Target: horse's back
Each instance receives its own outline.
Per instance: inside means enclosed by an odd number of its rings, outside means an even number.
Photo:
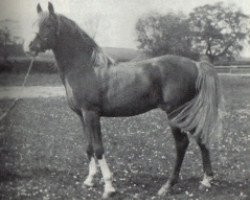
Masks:
[[[144,72],[149,73],[149,75],[153,75],[159,82],[160,80],[162,87],[166,86],[168,87],[173,86],[177,89],[181,89],[190,88],[194,87],[196,81],[198,70],[197,72],[197,67],[196,62],[188,58],[178,56],[170,55],[166,55],[158,57],[157,57],[138,62],[134,65],[138,67],[144,68]]]
[[[127,115],[138,114],[149,110],[153,108],[161,107],[167,111],[167,108],[174,108],[191,99],[194,95],[197,70],[196,69],[195,62],[189,59],[175,56],[163,56],[150,59],[144,61],[119,64],[115,66],[106,68],[97,68],[96,70],[98,78],[100,81],[102,93],[104,113],[110,113],[106,115],[112,116],[115,110],[117,115],[122,115],[123,112]],[[130,107],[128,114],[126,113]]]

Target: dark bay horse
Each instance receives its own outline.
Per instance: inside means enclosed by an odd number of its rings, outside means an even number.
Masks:
[[[37,5],[39,31],[34,39],[30,44],[30,50],[35,53],[42,52],[50,48],[54,53],[61,79],[65,87],[69,106],[81,119],[85,133],[87,137],[87,154],[90,161],[89,168],[89,174],[84,184],[88,186],[93,186],[93,178],[97,171],[96,160],[99,164],[105,183],[103,198],[109,197],[115,190],[112,184],[112,174],[105,159],[101,133],[100,118],[105,117],[130,116],[137,115],[148,111],[152,109],[159,108],[166,112],[171,129],[175,140],[177,156],[174,168],[171,176],[158,192],[159,195],[165,195],[178,180],[182,162],[189,143],[189,139],[187,133],[195,138],[201,150],[204,173],[204,178],[201,183],[206,187],[210,187],[210,181],[213,175],[207,142],[216,132],[216,126],[218,119],[218,108],[220,97],[218,77],[212,66],[206,63],[198,63],[183,57],[167,55],[139,62],[113,65],[110,59],[104,54],[100,48],[76,23],[62,15],[55,14],[53,6],[50,2],[48,8],[49,12],[43,12],[39,4]]]

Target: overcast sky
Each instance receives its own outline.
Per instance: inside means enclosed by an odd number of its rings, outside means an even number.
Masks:
[[[151,11],[159,12],[164,14],[170,11],[174,11],[176,12],[181,11],[187,14],[195,7],[210,3],[219,2],[216,0],[187,0],[189,1],[181,0],[51,0],[54,6],[56,12],[60,13],[74,20],[86,31],[92,34],[97,30],[95,39],[100,46],[137,48],[135,29],[135,25],[139,17]],[[0,19],[10,18],[19,21],[18,25],[16,25],[18,34],[25,38],[26,42],[25,47],[30,40],[31,40],[34,35],[35,28],[31,28],[37,16],[36,9],[37,3],[40,3],[43,9],[47,11],[47,0],[1,0],[0,5]],[[233,3],[237,5],[245,13],[250,15],[250,0],[223,0],[229,6]],[[250,49],[248,46],[244,51],[243,55],[250,55]]]

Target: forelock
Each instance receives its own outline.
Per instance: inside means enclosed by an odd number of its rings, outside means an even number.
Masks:
[[[37,21],[35,23],[40,27],[49,17],[49,13],[47,12],[41,12],[38,17]]]

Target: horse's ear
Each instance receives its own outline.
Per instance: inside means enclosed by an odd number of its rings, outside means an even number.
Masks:
[[[39,3],[38,2],[37,8],[37,12],[38,14],[42,12],[42,9]]]
[[[48,9],[50,14],[54,15],[55,14],[54,9],[54,8],[51,2],[49,2],[48,5]]]

